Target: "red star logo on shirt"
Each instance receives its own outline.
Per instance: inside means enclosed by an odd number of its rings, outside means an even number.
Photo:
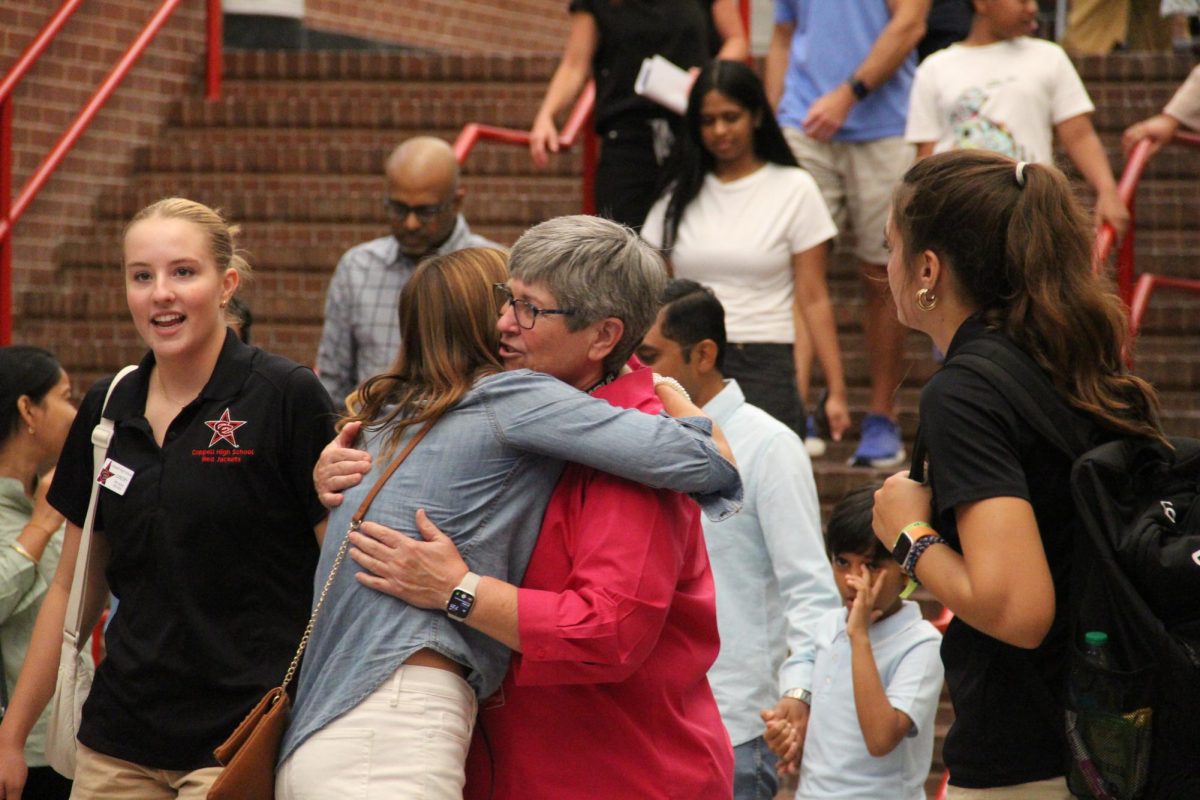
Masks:
[[[233,434],[236,430],[246,424],[246,421],[239,421],[231,420],[228,407],[218,420],[204,421],[208,427],[214,431],[208,447],[212,447],[220,441],[225,441],[235,448],[239,446]]]
[[[97,478],[97,482],[101,485],[105,485],[107,480],[114,474],[110,467],[110,462],[106,461],[102,467],[102,469]]]

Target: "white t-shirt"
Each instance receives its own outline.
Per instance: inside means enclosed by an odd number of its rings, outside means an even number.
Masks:
[[[1095,109],[1080,78],[1061,46],[1050,42],[1025,36],[984,46],[953,45],[928,57],[918,68],[912,91],[905,139],[911,143],[936,142],[935,152],[964,148],[987,149],[1028,162],[1053,163],[1053,125]]]
[[[725,307],[727,340],[736,343],[793,343],[795,332],[793,317],[794,279],[792,256],[810,249],[834,237],[837,231],[814,179],[803,169],[769,163],[748,176],[724,184],[710,172],[698,194],[685,209],[670,259],[677,277],[692,279],[710,287]],[[667,197],[662,197],[651,209],[640,234],[650,245],[662,248]]]

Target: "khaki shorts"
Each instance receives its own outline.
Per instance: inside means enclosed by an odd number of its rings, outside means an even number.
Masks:
[[[838,245],[849,247],[856,256],[867,264],[885,265],[889,256],[883,245],[884,231],[894,189],[915,159],[915,146],[904,141],[903,137],[892,137],[866,142],[821,142],[808,137],[798,129],[786,127],[782,130],[795,158],[816,180],[827,206],[842,237],[852,232],[853,244],[843,237]]]
[[[72,800],[112,800],[117,797],[123,800],[205,800],[209,790],[222,771],[220,767],[203,768],[191,771],[152,769],[99,753],[78,744],[76,772],[71,796]]]
[[[1068,790],[1065,777],[1056,778],[1010,786],[982,789],[970,789],[948,786],[946,800],[1072,800],[1072,796]]]

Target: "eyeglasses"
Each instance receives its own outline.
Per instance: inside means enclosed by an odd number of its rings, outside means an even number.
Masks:
[[[533,328],[538,317],[542,315],[551,315],[572,316],[578,312],[573,309],[543,309],[529,302],[515,298],[507,285],[502,283],[498,283],[494,286],[501,304],[500,311],[501,317],[511,306],[516,321],[519,327],[525,330],[529,330]]]
[[[411,206],[391,198],[384,198],[384,206],[391,215],[400,220],[405,220],[411,214],[415,215],[420,222],[428,222],[449,208],[454,203],[456,198],[452,196],[440,204]]]

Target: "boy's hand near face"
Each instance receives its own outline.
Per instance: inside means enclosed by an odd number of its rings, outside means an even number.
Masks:
[[[884,612],[876,607],[876,601],[883,583],[884,573],[881,569],[874,574],[866,565],[861,564],[859,574],[851,573],[846,576],[846,582],[856,593],[847,618],[847,634],[852,642],[857,638],[867,637],[869,626],[880,618]]]

